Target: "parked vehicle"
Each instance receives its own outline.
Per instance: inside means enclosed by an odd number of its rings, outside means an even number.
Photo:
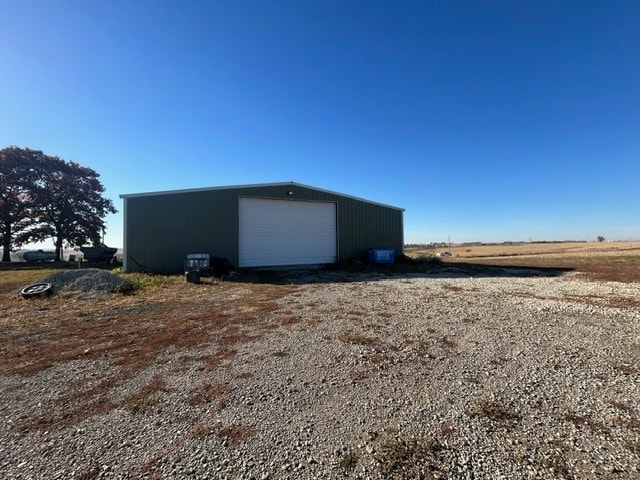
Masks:
[[[88,247],[80,247],[80,251],[84,254],[84,261],[90,262],[103,263],[110,263],[117,251],[117,248],[109,247],[105,245],[98,245],[100,246]]]
[[[30,263],[51,261],[55,260],[55,252],[51,251],[45,251],[41,249],[35,250],[26,251],[22,253],[22,257],[25,261]]]

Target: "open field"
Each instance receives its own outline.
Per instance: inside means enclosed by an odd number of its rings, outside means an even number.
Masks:
[[[243,273],[231,282],[209,279],[202,285],[187,284],[181,277],[124,275],[140,287],[134,295],[81,293],[26,300],[17,294],[21,286],[49,275],[49,270],[1,270],[0,280],[0,477],[11,478],[270,478],[382,479],[387,478],[632,479],[640,477],[640,283],[599,281],[576,270],[487,267],[455,257],[451,261],[385,268],[358,268],[276,273]]]
[[[640,282],[640,242],[566,242],[558,243],[507,244],[487,245],[452,245],[451,250],[452,257],[447,258],[445,262],[470,263],[483,265],[543,267],[573,270],[593,279],[627,282]],[[437,249],[421,247],[407,248],[406,254],[414,258],[423,255],[433,255],[437,252],[448,250],[441,248]]]

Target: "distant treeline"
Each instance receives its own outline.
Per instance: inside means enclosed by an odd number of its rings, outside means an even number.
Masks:
[[[493,242],[473,242],[451,243],[455,246],[485,246],[508,245],[524,245],[532,243],[541,244],[552,244],[575,243],[589,243],[585,240],[557,240],[549,241],[541,240],[539,241],[515,241]],[[405,248],[439,248],[448,247],[448,243],[444,242],[430,242],[432,243],[416,244],[405,244]]]

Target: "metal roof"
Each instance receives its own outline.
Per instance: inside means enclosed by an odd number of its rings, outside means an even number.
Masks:
[[[406,209],[369,200],[359,197],[319,188],[295,182],[278,182],[276,183],[252,184],[225,186],[220,186],[186,189],[148,192],[128,194],[121,194],[120,198],[126,199],[127,198],[146,197],[160,195],[164,195],[188,193],[222,190],[239,189],[267,187],[288,186],[295,186],[352,199],[375,205],[403,211]]]

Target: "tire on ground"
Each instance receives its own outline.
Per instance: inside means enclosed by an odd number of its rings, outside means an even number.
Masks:
[[[52,285],[49,283],[37,283],[28,286],[22,289],[21,294],[24,298],[32,298],[45,295],[48,295],[52,293]]]

